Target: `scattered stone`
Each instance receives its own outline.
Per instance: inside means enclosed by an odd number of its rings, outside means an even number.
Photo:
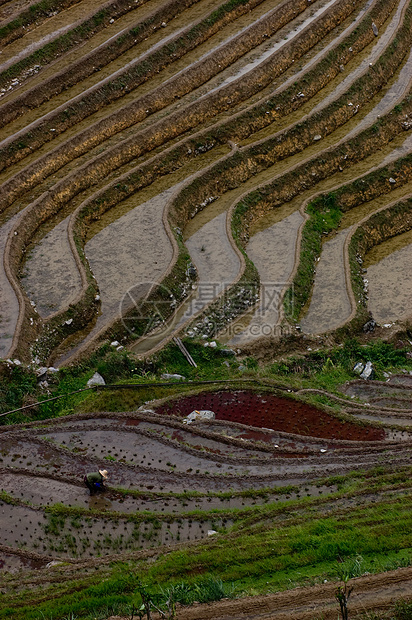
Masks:
[[[208,530],[208,533],[207,534],[209,537],[214,535],[217,534],[217,531],[213,530]]]
[[[120,343],[117,341],[113,341],[109,344],[111,344],[111,346],[115,347],[119,346]]]
[[[365,323],[363,327],[363,332],[366,333],[370,333],[374,331],[377,325],[376,321],[375,321],[372,319]]]
[[[235,351],[231,349],[227,348],[228,349],[221,349],[219,352],[220,355],[224,357],[231,357],[235,356]]]
[[[138,408],[138,411],[142,413],[149,414],[153,414],[156,412],[152,409],[147,409],[145,405],[142,405],[142,406]]]
[[[65,325],[71,325],[73,323],[73,319],[71,319],[73,318],[69,319],[65,321]]]
[[[124,348],[124,346],[122,345],[118,345],[120,346],[116,347],[116,350],[119,351],[123,350]]]
[[[365,366],[364,371],[360,374],[360,378],[365,380],[369,380],[373,378],[374,372],[372,362],[368,361]]]
[[[196,421],[211,420],[215,419],[215,414],[213,411],[207,410],[195,410],[192,412],[187,416],[183,419],[183,424],[189,424]]]
[[[91,387],[95,385],[105,385],[105,381],[103,377],[97,372],[88,380],[87,385],[89,387]]]
[[[362,373],[365,367],[365,365],[361,362],[359,362],[354,366],[353,371],[354,372],[359,375]]]
[[[39,378],[45,376],[48,370],[48,368],[46,367],[40,367],[35,370],[35,373]]]
[[[213,341],[209,343],[209,347],[211,348],[215,348],[217,347],[217,343],[214,341]]]
[[[376,36],[378,36],[379,32],[378,28],[374,22],[372,22],[372,26],[373,34]]]
[[[65,562],[56,560],[54,560],[46,564],[45,568],[52,568],[52,567],[61,565],[65,564]]]
[[[59,368],[52,367],[48,367],[48,372],[54,374],[59,372]]]
[[[314,141],[318,141],[322,139],[322,136],[320,134],[316,134],[318,135],[315,135],[313,139]]]
[[[164,380],[170,380],[183,381],[187,379],[183,376],[179,374],[162,373],[161,378]]]
[[[391,178],[390,176],[389,181],[391,184],[395,184],[396,182],[396,181],[392,176]]]
[[[19,366],[23,363],[18,359],[14,359],[12,360],[14,365]]]

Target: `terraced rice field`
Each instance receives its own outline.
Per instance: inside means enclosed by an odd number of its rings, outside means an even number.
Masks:
[[[27,11],[33,3],[8,1],[0,3],[0,325],[0,358],[56,367],[76,362],[106,341],[127,347],[137,356],[155,352],[175,336],[220,340],[244,352],[292,333],[336,337],[343,326],[356,333],[372,318],[382,326],[407,320],[411,313],[410,267],[412,216],[412,3],[408,0],[143,0],[51,2],[49,10]],[[345,386],[346,396],[365,400],[366,404],[333,397],[343,410],[343,417],[305,403],[306,389],[293,396],[271,391],[208,392],[174,401],[151,403],[150,408],[127,414],[99,413],[0,429],[1,523],[0,565],[8,571],[43,567],[57,559],[77,563],[206,538],[209,530],[224,530],[251,506],[306,497],[326,497],[337,488],[318,481],[326,476],[374,468],[382,462],[410,466],[410,385],[404,375],[386,383],[357,381]],[[108,493],[91,497],[81,481],[85,471],[106,468],[110,473]],[[215,410],[217,420],[188,426],[180,418],[197,408]]]
[[[410,419],[411,411],[398,403],[408,398],[411,387],[406,376],[394,377],[389,384],[355,382],[347,386],[347,394],[371,400],[368,406],[346,403],[346,413],[338,417],[304,402],[305,389],[293,398],[272,390],[219,390],[154,402],[150,409],[142,407],[135,413],[87,414],[20,426],[3,426],[0,435],[1,520],[2,526],[1,565],[8,572],[26,568],[41,568],[53,560],[82,561],[207,538],[210,530],[226,530],[251,507],[290,501],[303,497],[326,499],[337,490],[336,485],[318,480],[352,471],[373,469],[382,459],[399,467],[410,465],[412,438],[408,429],[402,430],[402,420]],[[101,468],[109,471],[108,491],[91,496],[83,481],[84,473]],[[196,405],[202,409],[213,409],[217,419],[186,425],[183,419]],[[364,389],[375,390],[378,402],[374,403],[370,393],[362,394]],[[369,501],[369,495],[359,496],[356,502]],[[338,506],[344,499],[334,499],[331,505]]]
[[[198,0],[172,1],[137,0],[112,3],[55,3],[53,10],[28,13],[26,4],[6,2],[0,7],[3,25],[0,62],[0,234],[1,254],[0,356],[57,365],[74,361],[108,339],[128,345],[138,354],[154,350],[177,333],[220,338],[241,347],[268,337],[277,338],[300,327],[307,335],[332,332],[346,323],[358,328],[372,315],[383,324],[408,318],[411,292],[402,283],[408,276],[411,123],[411,5],[405,1],[299,1],[240,0],[232,2]],[[339,212],[332,226],[319,230],[316,250],[307,251],[313,199],[317,215]],[[364,255],[385,241],[385,256],[364,270]],[[381,214],[371,226],[379,232],[366,244],[357,237],[377,211]],[[390,279],[398,304],[391,304],[393,291],[383,284]],[[394,266],[389,260],[398,236]],[[400,208],[409,216],[396,219]]]

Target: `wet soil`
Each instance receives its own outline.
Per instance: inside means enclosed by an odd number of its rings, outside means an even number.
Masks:
[[[385,435],[384,431],[376,429],[359,427],[348,422],[343,422],[331,416],[308,404],[290,399],[280,398],[271,394],[238,391],[232,392],[205,393],[197,396],[183,398],[156,409],[156,413],[186,416],[194,410],[210,410],[214,412],[218,420],[227,420],[241,423],[256,427],[262,427],[299,435],[336,439],[364,441],[382,440]]]

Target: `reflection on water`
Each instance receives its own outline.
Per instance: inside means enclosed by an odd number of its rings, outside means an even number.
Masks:
[[[91,496],[90,495],[89,502],[89,509],[106,510],[110,510],[112,506],[112,502],[107,499],[104,495],[105,494],[99,494]]]

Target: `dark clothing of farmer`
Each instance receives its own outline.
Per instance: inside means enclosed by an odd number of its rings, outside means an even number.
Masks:
[[[84,481],[86,485],[89,488],[91,496],[92,495],[97,492],[105,489],[104,482],[107,477],[107,470],[100,470],[97,472],[93,472],[87,473],[84,477]]]

